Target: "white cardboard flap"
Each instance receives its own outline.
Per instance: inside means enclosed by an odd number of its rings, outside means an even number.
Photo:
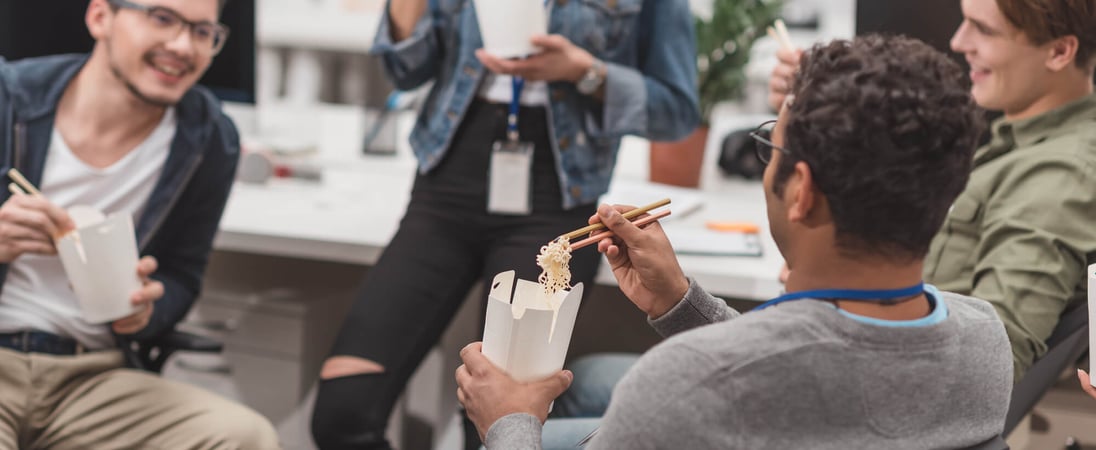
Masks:
[[[493,363],[519,381],[531,381],[547,378],[562,369],[582,297],[583,287],[581,283],[569,290],[557,292],[550,302],[544,302],[540,295],[541,289],[540,284],[518,279],[516,289],[512,289],[515,276],[513,271],[499,273],[494,279],[489,296],[483,343],[483,353]]]

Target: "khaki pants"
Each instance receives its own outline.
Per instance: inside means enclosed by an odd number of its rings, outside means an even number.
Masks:
[[[248,408],[196,387],[170,381],[148,373],[123,368],[123,358],[120,351],[97,352],[74,356],[58,356],[34,353],[27,354],[0,348],[0,449],[113,450],[165,450],[214,449],[273,450],[279,448],[276,434],[267,420]]]

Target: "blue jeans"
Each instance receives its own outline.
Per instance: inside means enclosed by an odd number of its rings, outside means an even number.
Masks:
[[[574,449],[579,448],[577,444],[598,426],[609,405],[612,392],[618,382],[639,358],[639,354],[611,353],[586,356],[574,361],[569,368],[574,374],[574,381],[570,388],[555,401],[550,419],[545,424],[542,435],[542,444],[544,449]]]

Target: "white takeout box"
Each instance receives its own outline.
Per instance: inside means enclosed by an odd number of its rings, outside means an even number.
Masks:
[[[550,301],[550,305],[543,300],[541,284],[519,279],[514,287],[515,271],[499,273],[494,279],[489,295],[482,351],[491,362],[505,371],[517,381],[525,382],[548,378],[562,369],[582,297],[583,286],[580,282],[570,290],[560,290]]]
[[[541,50],[530,43],[532,36],[547,34],[547,13],[543,0],[474,0],[475,11],[485,51],[499,58],[517,58],[537,53]]]
[[[126,214],[115,214],[95,223],[81,225],[75,230],[57,240],[56,244],[61,261],[84,315],[84,319],[90,323],[107,323],[133,314],[137,311],[130,301],[131,294],[142,286],[137,274],[138,253],[132,218]]]

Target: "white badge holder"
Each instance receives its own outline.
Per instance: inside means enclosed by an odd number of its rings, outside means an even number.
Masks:
[[[531,177],[533,154],[533,143],[513,141],[497,141],[492,148],[489,177],[488,212],[496,214],[513,215],[527,215],[531,213]]]

